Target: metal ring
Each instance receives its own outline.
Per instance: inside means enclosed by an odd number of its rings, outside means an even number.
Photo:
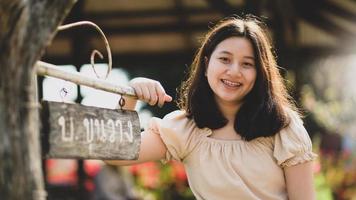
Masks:
[[[125,99],[121,96],[118,103],[119,103],[120,109],[122,110],[125,105]]]

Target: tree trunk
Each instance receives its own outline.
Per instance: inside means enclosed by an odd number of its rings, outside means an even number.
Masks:
[[[46,45],[50,43],[56,31],[57,27],[68,13],[76,0],[0,0],[0,115],[0,198],[6,200],[43,199],[47,198],[44,189],[43,178],[41,166],[41,154],[39,134],[39,129],[38,104],[35,93],[36,86],[34,65],[40,58]]]

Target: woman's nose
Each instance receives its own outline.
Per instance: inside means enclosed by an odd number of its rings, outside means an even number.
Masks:
[[[241,67],[239,63],[232,63],[230,69],[229,68],[229,73],[234,76],[239,76],[243,75],[241,73]]]

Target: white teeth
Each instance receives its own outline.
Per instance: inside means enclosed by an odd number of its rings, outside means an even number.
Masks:
[[[233,87],[237,87],[242,85],[242,84],[238,82],[234,82],[224,79],[222,79],[222,82],[227,85]]]

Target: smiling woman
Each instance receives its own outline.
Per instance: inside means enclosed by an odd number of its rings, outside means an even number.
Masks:
[[[177,160],[184,164],[192,191],[197,199],[253,199],[314,199],[312,165],[311,161],[317,156],[312,152],[312,144],[295,107],[290,100],[278,70],[275,58],[272,52],[271,43],[265,31],[265,26],[254,17],[248,17],[244,19],[235,17],[223,20],[208,32],[201,45],[192,64],[190,73],[188,78],[182,85],[179,102],[180,110],[168,114],[163,119],[153,118],[150,123],[149,128],[143,132],[139,159],[134,161],[105,161],[110,164],[125,165],[157,160]],[[136,78],[130,81],[130,85],[134,88],[139,100],[147,102],[151,105],[161,105],[172,100],[159,82],[145,78]],[[126,98],[127,105],[125,109],[133,109],[137,100]]]
[[[285,108],[296,110],[292,103],[283,83],[281,76],[278,70],[275,57],[272,51],[273,49],[264,24],[252,17],[248,19],[228,19],[221,22],[207,35],[192,64],[190,75],[187,81],[183,83],[180,93],[181,98],[179,102],[179,107],[187,111],[187,116],[193,119],[199,128],[207,127],[213,129],[223,128],[227,123],[231,123],[239,136],[248,141],[261,136],[273,136],[288,124],[289,118]],[[223,65],[228,66],[234,70],[227,70],[224,75],[225,80],[232,80],[231,77],[236,81],[236,75],[241,76],[238,78],[241,88],[235,92],[229,91],[225,92],[232,96],[239,97],[238,102],[234,107],[223,108],[230,113],[223,113],[220,107],[225,105],[216,102],[216,97],[223,91],[212,86],[212,81],[205,75],[215,69],[219,69]],[[207,101],[208,96],[211,100]]]

